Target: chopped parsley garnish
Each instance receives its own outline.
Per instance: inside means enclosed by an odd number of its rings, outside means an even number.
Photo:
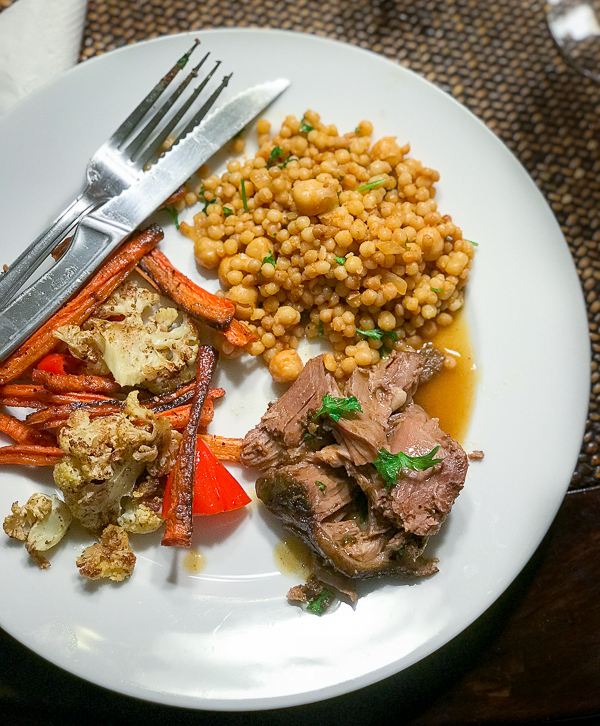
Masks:
[[[313,130],[314,127],[308,123],[303,119],[300,125],[299,130],[301,133],[307,133]]]
[[[380,357],[380,359],[387,358],[392,353],[392,349],[384,345],[382,345],[378,350]]]
[[[386,179],[384,178],[382,179],[374,180],[364,184],[360,186],[356,189],[357,192],[361,192],[370,190],[378,187],[385,183]]]
[[[276,262],[272,252],[269,255],[263,258],[261,268],[262,270],[262,265],[269,264],[273,264],[271,265],[275,266]]]
[[[382,340],[380,339],[384,336],[389,336],[392,340],[397,341],[398,337],[396,332],[392,330],[390,331],[386,331],[379,328],[375,328],[371,330],[367,330],[357,329],[356,332],[361,335],[378,340]]]
[[[202,185],[200,191],[198,195],[200,201],[204,203],[204,205],[203,212],[207,214],[207,209],[209,205],[214,204],[217,202],[207,200],[205,196],[206,189]]]
[[[445,290],[439,288],[431,287],[430,289],[436,293],[441,294],[445,292]]]
[[[321,320],[319,320],[318,329],[318,334],[320,338],[324,337],[324,328],[323,321]]]
[[[228,207],[225,207],[224,205],[223,210],[224,214],[226,218],[231,215],[234,214],[234,211]]]
[[[173,207],[169,205],[164,207],[164,211],[166,211],[171,217],[177,229],[179,229],[180,228],[177,210]]]
[[[474,246],[479,246],[478,243],[471,240],[464,240],[470,243]]]
[[[344,265],[346,260],[346,258],[345,257],[335,256],[334,258],[336,262],[340,265]]]
[[[233,140],[236,140],[241,138],[245,131],[245,127],[244,126],[238,133],[233,136]]]
[[[275,146],[271,152],[267,161],[267,166],[271,166],[284,154],[284,150],[279,146]]]
[[[306,607],[306,611],[320,616],[324,614],[334,601],[335,596],[333,592],[327,588],[324,587],[321,591],[318,596],[310,600]]]
[[[289,162],[293,160],[297,160],[297,157],[294,156],[290,153],[288,157],[286,158],[282,164],[278,165],[278,168],[283,169],[286,167]]]
[[[326,493],[327,489],[326,485],[323,482],[319,481],[315,481],[315,485],[324,493]]]
[[[416,471],[423,471],[442,461],[443,460],[434,458],[439,448],[439,445],[433,448],[428,454],[420,456],[411,456],[401,452],[395,455],[382,448],[374,462],[376,468],[384,480],[386,489],[389,490],[396,484],[398,477],[402,468],[407,468]]]
[[[321,409],[314,414],[314,418],[324,415],[329,415],[334,421],[338,421],[342,417],[346,418],[350,414],[354,412],[362,412],[362,408],[360,403],[356,397],[352,396],[344,398],[336,397],[324,393]]]
[[[244,211],[248,214],[249,208],[248,210],[246,191],[245,185],[245,181],[242,177],[241,182],[241,193]]]

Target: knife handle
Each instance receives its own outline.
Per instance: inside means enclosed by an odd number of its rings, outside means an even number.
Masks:
[[[63,213],[35,240],[29,246],[0,276],[0,310],[8,305],[19,289],[44,261],[60,241],[68,235],[83,216],[99,206],[100,201],[95,201],[81,195],[65,209]]]
[[[0,314],[0,361],[7,356],[65,303],[100,265],[111,251],[117,247],[133,230],[91,216],[85,218],[79,225],[70,246],[54,266],[14,299]]]

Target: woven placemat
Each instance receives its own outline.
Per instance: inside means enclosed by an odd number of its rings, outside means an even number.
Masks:
[[[542,0],[335,0],[317,0],[205,0],[201,3],[183,0],[90,0],[81,60],[142,40],[189,30],[235,26],[288,29],[330,37],[375,51],[406,66],[453,95],[486,123],[520,159],[554,210],[573,254],[586,298],[593,351],[590,409],[584,441],[571,488],[578,489],[600,484],[600,301],[598,294],[600,267],[600,86],[571,69],[563,60],[548,33]],[[0,7],[9,5],[12,0],[0,0]]]

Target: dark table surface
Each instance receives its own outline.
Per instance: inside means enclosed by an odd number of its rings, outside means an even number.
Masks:
[[[600,201],[600,87],[571,70],[561,58],[547,31],[541,0],[332,0],[325,5],[319,0],[206,0],[200,3],[189,0],[90,0],[81,60],[126,44],[168,33],[220,26],[276,27],[324,35],[374,50],[416,71],[464,103],[506,143],[525,166],[555,212],[574,257],[587,304],[592,345],[592,385],[588,421],[577,468],[557,518],[532,560],[506,593],[469,628],[435,654],[400,674],[353,694],[319,704],[286,710],[245,714],[220,714],[174,709],[138,701],[103,690],[51,666],[0,630],[0,725],[51,726],[79,721],[88,724],[152,723],[171,724],[361,724],[404,723],[414,726],[465,724],[600,722],[600,544],[599,360]],[[14,1],[0,0],[0,11]]]

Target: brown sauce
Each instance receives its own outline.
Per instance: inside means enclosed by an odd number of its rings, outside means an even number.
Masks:
[[[464,442],[474,403],[477,380],[477,371],[465,315],[462,311],[449,327],[440,329],[432,341],[434,345],[456,361],[456,366],[451,369],[445,367],[437,376],[419,388],[415,397],[415,402],[422,406],[430,416],[439,418],[441,428],[460,443]]]
[[[197,574],[203,571],[206,565],[206,557],[199,551],[192,550],[187,553],[183,559],[183,566],[186,571],[191,574]]]
[[[291,535],[290,535],[275,546],[274,555],[275,562],[278,569],[282,574],[300,576],[305,582],[310,575],[311,554],[308,546]]]

